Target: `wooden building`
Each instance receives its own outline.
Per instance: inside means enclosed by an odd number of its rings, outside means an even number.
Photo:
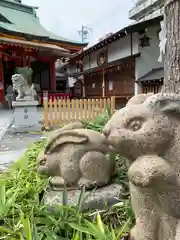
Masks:
[[[70,60],[69,67],[71,70],[71,75],[75,77],[77,80],[74,87],[74,95],[89,98],[95,98],[112,96],[116,96],[116,103],[118,108],[125,105],[128,99],[137,94],[136,89],[137,80],[151,70],[153,66],[162,67],[162,63],[158,63],[158,57],[154,59],[159,53],[157,50],[159,43],[157,32],[155,36],[151,36],[151,34],[158,31],[162,17],[159,17],[142,22],[136,23],[122,29],[81,52],[77,54]],[[80,69],[79,62],[81,62],[83,67]],[[78,79],[79,76],[83,76],[83,80]],[[154,55],[151,54],[155,51]]]
[[[45,29],[40,23],[39,19],[36,14],[35,7],[30,6],[23,4],[18,0],[1,0],[0,3],[0,103],[3,104],[7,85],[11,84],[11,77],[16,71],[16,67],[25,66],[31,67],[33,71],[33,82],[40,90],[40,95],[43,90],[56,91],[55,61],[58,58],[70,57],[72,53],[75,53],[87,45],[79,42],[72,42],[72,41],[58,36]]]
[[[153,69],[149,72],[137,80],[136,81],[141,87],[141,92],[144,93],[149,93],[151,92],[155,94],[160,92],[163,84],[164,74],[164,68],[155,68],[157,69]]]
[[[93,69],[93,71],[86,72],[84,75],[84,81],[86,97],[95,98],[103,97],[116,96],[116,103],[119,105],[125,105],[125,104],[129,98],[133,96],[134,92],[135,70],[135,58],[139,56],[138,54],[133,56],[122,59],[117,61],[111,62],[111,64],[107,64],[107,66],[103,68],[99,66],[98,65],[97,69]]]

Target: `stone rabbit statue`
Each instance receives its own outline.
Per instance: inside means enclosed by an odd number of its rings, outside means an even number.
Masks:
[[[44,173],[52,177],[50,183],[54,186],[59,187],[63,187],[65,184],[69,187],[78,187],[84,186],[87,188],[91,188],[97,186],[103,186],[108,184],[114,172],[115,168],[115,163],[111,161],[108,155],[109,150],[108,146],[105,142],[105,137],[101,134],[97,132],[92,130],[84,129],[82,125],[78,123],[74,123],[66,126],[56,131],[53,135],[49,140],[47,145],[45,149],[39,156],[37,162],[37,168],[40,173]]]
[[[118,152],[127,158],[128,174],[130,183],[130,187],[132,206],[135,214],[136,224],[131,233],[131,239],[136,240],[180,240],[180,96],[175,94],[165,94],[145,95],[143,94],[132,97],[124,108],[116,112],[105,126],[103,132],[106,137],[106,141]]]

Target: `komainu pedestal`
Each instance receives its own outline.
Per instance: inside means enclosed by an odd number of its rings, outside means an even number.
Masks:
[[[180,96],[175,94],[161,94],[152,95],[143,95],[134,96],[127,104],[124,108],[116,112],[104,128],[103,132],[106,138],[107,143],[114,149],[122,155],[127,158],[128,173],[130,184],[131,200],[136,220],[136,224],[131,233],[131,239],[136,240],[180,240]]]
[[[11,128],[12,131],[15,132],[20,132],[37,131],[41,131],[41,125],[39,125],[38,120],[37,108],[38,102],[36,101],[15,101],[11,103],[14,108],[13,118],[13,124]]]
[[[38,123],[38,118],[37,109],[38,101],[34,100],[37,98],[37,94],[34,88],[34,83],[33,85],[31,80],[32,74],[32,70],[28,68],[19,68],[19,72],[22,72],[19,74],[14,74],[12,77],[13,90],[18,93],[17,94],[16,101],[12,101],[12,105],[14,108],[14,116],[13,123],[14,123],[11,129],[13,132],[17,132],[40,131],[41,127]]]

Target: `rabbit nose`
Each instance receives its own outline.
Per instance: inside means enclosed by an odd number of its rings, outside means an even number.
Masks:
[[[104,129],[102,133],[103,133],[105,137],[108,137],[110,134],[110,129]]]

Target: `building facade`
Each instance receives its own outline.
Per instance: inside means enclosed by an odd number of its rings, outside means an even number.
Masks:
[[[135,4],[131,10],[130,8],[129,15],[129,19],[135,20],[137,22],[144,21],[158,17],[163,14],[164,8],[164,0],[137,0]]]
[[[154,88],[154,92],[159,91],[162,79],[156,79],[156,77],[150,80],[151,76],[150,72],[153,71],[153,74],[159,74],[158,71],[162,72],[163,63],[158,62],[159,54],[159,41],[160,21],[162,20],[162,16],[160,16],[155,18],[141,22],[135,23],[115,33],[91,47],[78,54],[73,58],[70,61],[68,65],[68,74],[77,79],[74,88],[74,97],[81,97],[96,98],[103,97],[116,96],[116,100],[118,107],[123,106],[127,101],[131,97],[135,94],[152,91]],[[83,63],[83,67],[79,69],[79,61]],[[148,81],[144,76],[148,74]],[[80,76],[81,80],[78,79]]]
[[[148,27],[146,33],[149,38],[149,42],[150,46],[146,47],[139,47],[139,52],[140,50],[141,55],[136,61],[135,73],[136,77],[135,86],[135,94],[143,93],[152,92],[156,93],[160,91],[163,83],[163,78],[162,74],[164,74],[163,67],[163,62],[159,62],[158,59],[160,54],[159,43],[159,36],[160,26],[158,22],[156,25]]]
[[[136,75],[135,90],[135,94],[142,93],[152,92],[156,93],[160,91],[163,83],[164,73],[163,66],[163,62],[158,62],[159,54],[159,37],[160,27],[159,23],[154,26],[150,26],[146,29],[146,33],[150,39],[150,47],[146,48],[141,48],[140,53],[141,51],[141,57],[137,59],[136,64]],[[165,0],[138,0],[133,7],[129,12],[129,18],[135,21],[136,23],[144,21],[155,18],[159,18],[161,22],[163,19],[164,5]]]

